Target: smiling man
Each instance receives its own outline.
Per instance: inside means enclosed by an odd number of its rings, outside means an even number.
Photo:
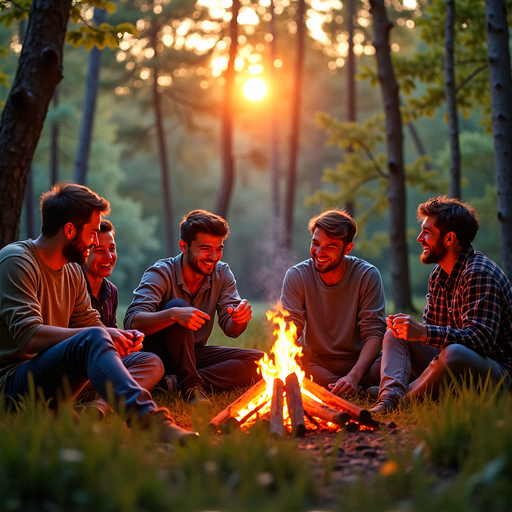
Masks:
[[[117,253],[114,227],[110,221],[102,220],[97,234],[98,242],[95,246],[91,247],[86,263],[82,266],[92,307],[98,311],[102,323],[105,327],[117,329],[118,292],[117,288],[108,278],[112,275],[117,259]],[[160,381],[164,374],[163,363],[157,355],[147,352],[139,351],[122,357],[123,364],[137,383],[143,388],[149,391]],[[109,406],[104,399],[96,397],[93,386],[89,383],[82,391],[78,398],[86,397],[90,400],[83,404],[84,411],[95,412],[103,418],[109,410]],[[144,335],[136,330],[123,332],[132,339],[133,344],[142,346]]]
[[[264,353],[255,350],[206,345],[213,328],[216,311],[219,325],[227,336],[235,338],[243,333],[252,315],[251,306],[239,296],[233,274],[226,263],[221,262],[225,240],[229,233],[229,226],[223,218],[203,210],[194,210],[184,217],[180,225],[180,245],[181,252],[178,256],[160,260],[145,272],[125,316],[125,327],[142,331],[146,336],[145,349],[158,354],[165,364],[166,378],[169,388],[176,387],[189,404],[209,402],[204,388],[219,391],[248,385],[259,378],[256,362]]]
[[[57,409],[61,398],[76,396],[89,380],[97,392],[115,409],[126,413],[129,424],[136,422],[143,428],[157,427],[162,442],[182,441],[197,435],[175,426],[166,408],[158,408],[148,391],[142,388],[131,376],[121,361],[121,357],[131,357],[136,365],[141,347],[140,337],[129,332],[103,326],[96,310],[92,308],[80,264],[84,264],[91,250],[97,246],[101,217],[110,211],[109,203],[84,186],[59,183],[41,197],[42,224],[40,236],[36,239],[12,243],[0,250],[0,393],[10,404],[29,392],[31,379],[53,408]]]
[[[404,396],[407,401],[431,393],[436,397],[441,386],[452,378],[464,378],[471,372],[476,379],[489,377],[496,382],[503,378],[507,386],[511,385],[512,355],[512,286],[499,266],[481,253],[474,250],[471,244],[479,228],[477,212],[469,205],[454,199],[439,197],[419,205],[417,214],[423,226],[417,239],[423,249],[420,259],[424,264],[436,264],[429,278],[427,301],[421,324],[409,315],[401,313],[387,317],[388,330],[384,338],[379,399],[370,412],[384,412],[395,409]]]
[[[336,394],[356,395],[359,387],[366,388],[379,383],[379,355],[385,328],[385,299],[380,273],[375,267],[363,260],[349,255],[354,246],[353,241],[357,231],[356,223],[347,213],[337,210],[330,210],[310,220],[309,229],[312,234],[310,251],[311,258],[289,269],[286,274],[281,292],[281,304],[290,314],[289,319],[295,323],[300,344],[304,346],[303,365],[307,375]]]

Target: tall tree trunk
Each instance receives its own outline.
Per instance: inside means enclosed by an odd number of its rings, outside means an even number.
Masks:
[[[384,0],[370,0],[370,12],[373,18],[374,36],[373,44],[376,51],[376,55],[379,81],[381,85],[386,121],[389,185],[390,229],[392,289],[396,310],[413,311],[410,290],[408,252],[406,233],[406,196],[403,154],[403,137],[398,85],[395,76],[391,56],[389,40],[389,35],[392,25],[387,16]]]
[[[501,253],[501,266],[508,277],[512,279],[512,152],[511,148],[512,134],[512,94],[511,65],[506,5],[504,0],[486,0],[486,21],[488,44],[488,56],[490,76],[492,108],[492,120],[494,144],[496,186],[497,190],[499,228]]]
[[[297,163],[301,118],[303,79],[304,58],[305,50],[305,25],[304,21],[305,5],[305,0],[297,0],[297,50],[292,93],[290,98],[292,111],[291,118],[291,126],[289,148],[289,161],[286,188],[284,219],[284,246],[285,254],[291,258],[293,237],[293,227],[296,185]]]
[[[233,99],[235,79],[235,63],[238,47],[238,22],[237,20],[240,8],[240,0],[233,0],[232,7],[232,17],[230,23],[230,42],[229,59],[225,75],[226,82],[224,89],[224,96],[222,116],[222,138],[221,143],[223,172],[222,181],[217,200],[216,213],[222,217],[227,218],[228,210],[234,184],[234,177],[235,173],[234,168],[233,145],[233,120],[234,114],[233,103]]]
[[[64,0],[57,2],[50,0],[34,0],[31,5],[26,39],[20,57],[13,85],[4,107],[0,122],[0,248],[17,239],[28,173],[54,90],[62,78],[62,64],[63,46],[71,4],[71,0]]]
[[[270,7],[271,18],[270,23],[270,31],[272,38],[270,52],[270,56],[271,81],[272,85],[271,94],[270,125],[270,152],[271,174],[271,216],[272,248],[273,256],[277,254],[277,249],[280,244],[280,239],[282,231],[281,226],[280,213],[281,207],[279,161],[278,145],[279,122],[277,112],[277,105],[278,101],[277,94],[278,90],[277,75],[274,63],[277,56],[277,35],[274,5],[273,0],[271,0]]]
[[[33,169],[31,165],[27,178],[27,182],[25,190],[24,206],[25,214],[25,218],[26,234],[27,238],[35,239],[37,235],[35,218],[34,203]]]
[[[58,119],[55,119],[52,124],[51,131],[50,163],[50,186],[52,186],[59,181],[59,171],[58,173],[59,165],[58,161],[59,153],[59,136],[60,124]],[[53,104],[56,109],[59,104],[59,90],[58,86],[55,90],[53,98]]]
[[[101,60],[101,51],[95,46],[90,50],[85,94],[82,115],[82,120],[74,172],[74,181],[79,184],[85,185],[88,168],[88,162],[92,138],[94,118],[98,89]],[[102,9],[94,8],[94,22],[98,26],[106,20],[106,9]]]
[[[156,64],[153,68],[153,106],[157,136],[157,141],[161,173],[162,193],[164,212],[165,245],[166,255],[172,255],[175,249],[174,242],[174,227],[173,206],[171,184],[171,174],[168,161],[164,116],[161,102],[162,96],[158,89],[158,79],[160,72],[159,68]],[[151,37],[151,45],[154,51],[154,58],[158,61],[159,54],[158,47],[158,27],[154,25]]]
[[[351,122],[355,122],[357,109],[356,102],[356,71],[354,47],[354,30],[355,0],[347,0],[347,13],[346,17],[347,21],[348,45],[348,53],[346,69],[347,77],[347,121]],[[355,206],[353,201],[348,201],[345,205],[345,209],[351,216],[355,216]],[[350,147],[346,150],[347,154],[352,152],[354,148]]]
[[[459,141],[459,134],[457,110],[455,74],[455,61],[454,57],[455,37],[455,23],[456,13],[455,0],[447,0],[446,5],[445,48],[445,89],[449,129],[450,153],[450,184],[449,193],[450,197],[461,199],[461,193],[460,182],[461,176],[461,161]]]

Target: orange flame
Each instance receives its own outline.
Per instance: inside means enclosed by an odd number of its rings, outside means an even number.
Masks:
[[[285,382],[287,376],[292,373],[296,373],[300,384],[305,376],[297,361],[303,356],[302,348],[296,344],[297,334],[297,330],[294,322],[286,319],[290,315],[279,302],[275,307],[275,311],[266,311],[267,320],[271,320],[275,323],[275,328],[273,332],[277,339],[270,350],[272,357],[265,353],[262,359],[257,362],[259,368],[258,369],[267,385],[266,391],[245,407],[236,413],[236,419],[240,420],[256,408],[267,402],[269,402],[259,410],[261,416],[270,410],[270,402],[273,392],[273,383],[274,379],[278,378]],[[287,416],[286,405],[284,413],[286,419]]]

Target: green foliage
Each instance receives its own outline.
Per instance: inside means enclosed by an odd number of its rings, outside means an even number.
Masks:
[[[494,510],[510,510],[512,503],[511,476],[512,466],[512,431],[508,427],[512,418],[512,394],[499,386],[493,386],[487,381],[468,379],[467,383],[454,386],[443,394],[438,403],[428,398],[422,403],[414,403],[404,411],[398,421],[414,422],[418,425],[410,429],[412,436],[404,439],[406,449],[398,450],[388,443],[389,460],[383,464],[375,478],[358,481],[350,488],[340,493],[338,510],[383,512],[393,510],[405,510],[419,512],[449,511],[454,512],[470,512]]]
[[[217,436],[204,429],[197,444],[183,448],[159,449],[152,434],[134,429],[131,433],[116,416],[108,424],[84,420],[77,424],[69,407],[63,406],[57,417],[32,397],[24,401],[16,414],[5,414],[0,419],[0,510],[41,510],[106,511],[121,510],[130,512],[179,510],[183,511],[217,509],[239,511],[301,511],[316,495],[306,456],[298,454],[293,441],[278,442],[270,440],[263,432],[235,433],[230,436]]]
[[[385,140],[385,129],[383,115],[374,116],[363,123],[349,122],[340,122],[326,114],[321,113],[317,115],[317,123],[329,136],[328,144],[337,146],[344,151],[344,161],[337,164],[335,169],[328,169],[324,171],[323,181],[331,185],[331,189],[317,191],[308,199],[307,204],[321,204],[324,209],[342,207],[348,203],[354,204],[358,226],[358,247],[364,253],[377,256],[381,248],[389,244],[387,234],[377,233],[368,237],[367,228],[371,222],[382,217],[388,211],[389,203],[387,193],[388,182],[387,167],[387,156],[383,147]],[[406,184],[409,188],[414,187],[422,192],[441,193],[446,189],[446,182],[440,178],[439,172],[435,170],[426,170],[427,157],[419,157],[411,164],[405,166]]]
[[[409,96],[407,110],[414,120],[422,116],[433,117],[435,111],[443,105],[445,100],[444,45],[445,38],[446,4],[443,0],[434,0],[423,8],[421,17],[416,20],[416,25],[419,30],[419,39],[425,43],[426,48],[416,52],[410,57],[394,56],[394,64],[397,78],[401,90]],[[485,4],[484,0],[456,0],[455,38],[455,69],[457,93],[457,106],[466,119],[477,105],[482,107],[486,129],[491,130],[491,109],[487,50]],[[420,96],[413,96],[421,82],[428,85]],[[506,2],[508,13],[512,7],[512,2],[508,0]],[[366,71],[365,76],[369,77],[370,73]]]

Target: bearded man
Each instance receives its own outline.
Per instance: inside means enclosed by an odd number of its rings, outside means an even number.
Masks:
[[[309,220],[309,229],[312,235],[310,250],[311,258],[292,267],[286,273],[281,294],[281,302],[297,329],[298,342],[304,347],[303,367],[307,375],[336,394],[355,395],[362,388],[367,388],[379,383],[379,378],[381,342],[385,332],[385,300],[382,280],[378,269],[366,261],[349,255],[354,246],[353,240],[357,231],[357,225],[350,215],[340,210],[330,210]]]
[[[146,357],[140,353],[143,337],[140,332],[107,328],[101,323],[99,313],[92,307],[81,266],[87,261],[90,250],[98,245],[101,218],[110,212],[110,204],[85,186],[67,183],[56,185],[41,197],[42,224],[40,236],[35,240],[15,242],[0,250],[0,395],[10,404],[29,392],[31,380],[49,402],[51,408],[57,409],[60,398],[75,397],[88,382],[113,409],[125,414],[129,425],[135,422],[144,428],[158,427],[159,440],[165,442],[183,441],[198,436],[175,425],[167,408],[157,408],[149,392],[137,383],[123,364],[122,357],[134,371],[145,365]],[[154,371],[163,373],[163,366],[157,364]]]
[[[244,332],[252,315],[251,305],[239,296],[234,277],[228,265],[221,261],[225,241],[229,233],[229,225],[223,218],[203,210],[194,210],[185,216],[180,225],[180,245],[181,252],[178,256],[160,260],[146,271],[126,312],[124,323],[126,329],[136,329],[147,335],[144,349],[159,355],[165,366],[167,389],[176,388],[188,404],[209,403],[206,390],[222,391],[249,385],[259,379],[256,362],[264,356],[261,351],[223,346],[207,346],[207,341],[213,329],[216,311],[219,325],[226,336],[235,338]]]
[[[481,253],[474,250],[471,244],[479,228],[477,212],[469,205],[454,199],[438,197],[419,205],[417,215],[422,224],[422,229],[417,239],[423,249],[420,259],[425,264],[436,264],[429,278],[427,301],[421,324],[409,315],[401,313],[387,317],[388,330],[384,338],[379,399],[370,412],[385,412],[395,409],[403,397],[407,401],[431,393],[436,398],[441,386],[452,378],[462,379],[470,373],[477,379],[490,377],[495,382],[502,380],[510,387],[512,363],[512,288],[509,280],[498,265]]]

